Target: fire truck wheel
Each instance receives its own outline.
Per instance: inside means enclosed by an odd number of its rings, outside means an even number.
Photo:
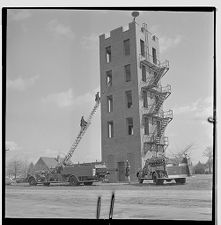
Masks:
[[[157,175],[155,172],[152,176],[152,177],[154,184],[158,185],[162,185],[164,182],[164,180],[163,179],[159,179],[158,180]]]
[[[36,186],[37,184],[36,179],[34,177],[30,177],[28,181],[30,186]]]
[[[77,179],[73,174],[69,179],[69,182],[71,186],[78,186],[79,184],[78,180]]]
[[[180,184],[185,184],[186,182],[186,178],[178,178],[174,180],[177,182],[175,183]]]
[[[144,180],[138,177],[138,181],[141,185],[142,184]]]

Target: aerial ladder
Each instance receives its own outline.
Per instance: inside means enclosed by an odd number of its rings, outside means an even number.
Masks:
[[[86,132],[86,131],[90,125],[91,123],[91,121],[97,110],[100,104],[100,100],[101,100],[99,96],[97,94],[96,96],[96,101],[95,105],[92,110],[90,114],[89,115],[88,119],[86,121],[86,125],[82,127],[77,137],[73,143],[69,151],[66,155],[64,159],[62,160],[60,164],[63,165],[65,165],[67,161],[71,158],[78,145]],[[96,93],[98,94],[100,93]]]
[[[69,151],[65,156],[63,160],[59,163],[58,164],[54,169],[56,171],[63,166],[67,165],[67,163],[71,158],[74,152],[78,146],[80,142],[87,130],[91,123],[92,119],[96,112],[100,104],[102,97],[105,94],[103,93],[99,98],[99,92],[97,92],[95,100],[96,102],[90,114],[89,115],[88,119],[86,121],[86,125],[81,127],[81,129],[71,147]]]

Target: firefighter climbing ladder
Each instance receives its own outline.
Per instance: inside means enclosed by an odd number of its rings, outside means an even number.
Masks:
[[[97,99],[96,103],[91,112],[87,120],[85,121],[87,122],[86,126],[82,127],[81,130],[78,135],[71,147],[69,151],[63,160],[60,164],[60,165],[64,165],[72,156],[79,143],[86,132],[86,131],[90,125],[91,123],[91,121],[99,106],[102,98],[103,97],[105,92],[103,92],[100,97],[101,98]]]

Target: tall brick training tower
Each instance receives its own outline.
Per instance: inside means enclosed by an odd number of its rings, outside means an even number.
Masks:
[[[110,182],[118,182],[125,181],[125,164],[127,159],[131,167],[130,171],[131,181],[136,180],[136,172],[143,167],[146,159],[156,155],[164,154],[165,150],[168,145],[168,138],[164,136],[165,128],[172,119],[173,114],[172,110],[165,112],[163,110],[163,102],[171,94],[171,85],[164,87],[161,84],[161,78],[165,75],[169,68],[169,63],[167,60],[162,63],[159,59],[159,41],[157,37],[149,32],[145,23],[141,26],[134,21],[126,27],[120,27],[111,31],[109,35],[100,35],[100,84],[102,97],[101,102],[101,137],[102,159],[106,164],[110,170]]]

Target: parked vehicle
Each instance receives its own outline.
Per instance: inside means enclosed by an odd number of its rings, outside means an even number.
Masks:
[[[61,167],[55,172],[53,171],[37,171],[29,176],[28,179],[29,184],[32,185],[42,184],[47,186],[51,183],[60,183],[69,182],[70,185],[76,186],[81,184],[88,185],[92,185],[93,183],[94,182],[99,181],[100,177],[96,174],[96,166],[93,164],[86,164],[88,165],[82,164],[76,164],[72,165]]]
[[[17,177],[15,180],[16,183],[23,183],[27,182],[27,177]]]
[[[139,183],[143,183],[144,180],[153,180],[153,182],[157,185],[161,185],[166,181],[170,181],[175,180],[177,184],[185,184],[186,182],[186,178],[190,176],[191,176],[191,174],[189,164],[187,160],[183,160],[183,161],[176,165],[172,164],[167,164],[166,159],[165,157],[153,157],[151,158],[146,160],[144,167],[137,172],[137,176]]]

